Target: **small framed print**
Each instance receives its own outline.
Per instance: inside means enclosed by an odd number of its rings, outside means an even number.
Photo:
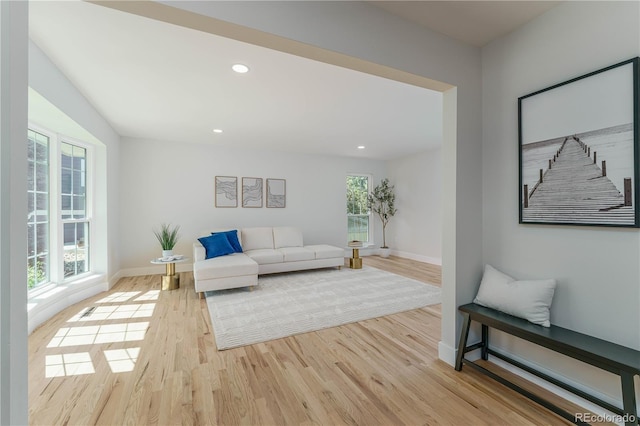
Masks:
[[[263,178],[246,177],[242,177],[242,207],[249,208],[261,208],[263,205]]]
[[[237,177],[223,176],[215,176],[215,207],[226,207],[226,208],[238,206],[237,181]]]
[[[280,179],[266,178],[266,208],[282,208],[286,207],[286,179]]]

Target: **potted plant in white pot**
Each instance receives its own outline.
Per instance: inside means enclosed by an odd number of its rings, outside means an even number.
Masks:
[[[389,184],[389,179],[386,178],[381,181],[380,185],[376,186],[371,194],[368,195],[368,206],[370,210],[377,214],[382,223],[382,227],[383,243],[380,249],[380,256],[385,258],[389,256],[390,250],[386,243],[386,227],[390,219],[394,216],[397,211],[394,204],[395,200],[394,186]]]
[[[169,257],[173,255],[173,249],[177,242],[178,238],[179,225],[172,227],[168,224],[162,224],[159,230],[155,230],[153,231],[160,244],[162,248],[162,257],[165,258]]]

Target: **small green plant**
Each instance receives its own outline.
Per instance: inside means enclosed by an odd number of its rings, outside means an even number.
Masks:
[[[162,224],[159,230],[155,230],[153,231],[159,242],[163,250],[172,250],[176,244],[178,239],[178,233],[180,226],[178,225],[172,228],[170,224]]]
[[[382,223],[383,229],[383,243],[382,248],[388,248],[386,244],[386,227],[391,217],[394,216],[397,211],[394,205],[395,199],[394,186],[389,184],[389,179],[386,178],[381,181],[381,184],[375,187],[372,193],[368,195],[367,203],[369,208],[378,215]]]
[[[28,266],[27,273],[28,289],[31,289],[42,282],[47,278],[45,267],[42,262],[36,262],[36,266]]]

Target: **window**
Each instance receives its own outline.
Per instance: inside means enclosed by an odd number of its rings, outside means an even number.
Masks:
[[[89,271],[88,243],[89,224],[86,206],[86,149],[78,146],[62,142],[61,147],[61,217],[63,225],[64,265],[64,278]]]
[[[28,214],[27,221],[28,227],[27,262],[27,282],[30,289],[49,280],[49,153],[49,138],[42,134],[29,130],[27,139],[28,149],[28,176],[27,180],[28,202]]]
[[[27,272],[29,289],[50,282],[61,282],[90,270],[89,242],[90,232],[90,207],[87,201],[88,161],[88,149],[74,142],[62,141],[57,135],[45,131],[28,129],[28,263]]]
[[[364,242],[368,242],[372,241],[371,236],[372,230],[370,218],[370,211],[367,205],[367,198],[369,191],[371,177],[367,175],[349,175],[346,180],[347,200],[348,241],[356,240]]]

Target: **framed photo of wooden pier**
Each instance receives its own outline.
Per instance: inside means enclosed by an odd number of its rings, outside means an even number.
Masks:
[[[639,63],[640,58],[636,57],[518,98],[519,150],[519,223],[524,224],[548,224],[625,227],[640,227],[639,125],[640,73]]]

